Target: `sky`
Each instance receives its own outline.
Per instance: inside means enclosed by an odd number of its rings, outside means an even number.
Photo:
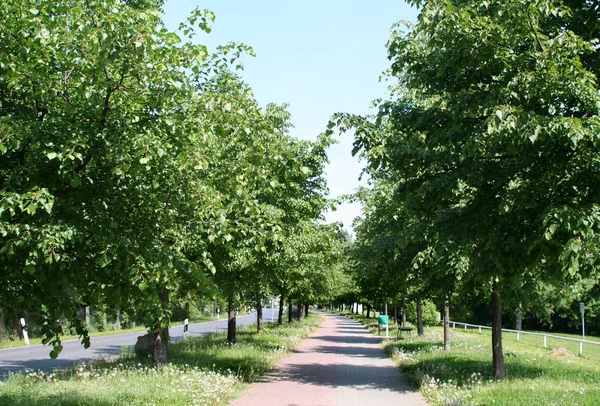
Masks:
[[[368,2],[355,0],[308,0],[296,1],[274,0],[166,0],[164,20],[168,28],[174,31],[195,7],[213,11],[217,16],[210,35],[199,35],[194,39],[210,48],[232,42],[241,42],[252,47],[257,57],[244,57],[244,70],[238,73],[251,87],[259,103],[264,106],[269,103],[288,104],[294,126],[290,135],[303,139],[313,140],[326,129],[329,118],[336,112],[363,114],[372,113],[371,101],[384,96],[388,84],[379,81],[381,73],[390,66],[385,46],[392,24],[400,20],[416,22],[417,10],[401,0],[372,0]],[[353,193],[365,180],[359,183],[359,176],[364,165],[351,155],[353,136],[349,133],[338,137],[339,142],[330,149],[326,173],[331,197]],[[346,203],[326,215],[327,222],[341,221],[346,229],[351,230],[353,218],[361,214],[359,203]]]

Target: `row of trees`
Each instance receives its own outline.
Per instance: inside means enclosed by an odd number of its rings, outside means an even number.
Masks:
[[[435,297],[445,302],[447,322],[449,298],[453,295],[488,297],[492,330],[493,371],[497,380],[505,377],[501,335],[503,302],[516,311],[539,307],[539,299],[551,291],[568,300],[580,299],[598,289],[598,233],[600,228],[599,191],[598,185],[600,134],[598,77],[600,70],[597,39],[600,9],[593,1],[577,0],[496,1],[492,0],[416,0],[408,2],[421,9],[417,24],[394,27],[388,46],[393,97],[380,103],[377,115],[369,118],[340,113],[335,120],[340,129],[356,131],[355,152],[366,160],[373,187],[358,194],[365,207],[365,217],[357,223],[355,266],[363,294],[370,298],[391,297],[409,286],[414,297]]]
[[[161,1],[33,1],[7,0],[0,5],[0,89],[0,304],[5,314],[28,310],[40,314],[47,343],[53,344],[52,358],[60,354],[63,316],[89,346],[89,334],[77,311],[82,305],[107,307],[142,315],[154,338],[154,363],[166,362],[172,300],[185,300],[191,295],[212,295],[218,288],[228,299],[231,314],[242,297],[253,296],[260,310],[263,295],[274,293],[305,303],[328,294],[342,272],[324,273],[343,246],[343,235],[337,227],[317,224],[328,204],[323,169],[327,161],[326,150],[332,141],[330,130],[311,143],[289,137],[290,120],[284,106],[271,105],[261,108],[246,85],[232,71],[241,65],[240,57],[253,51],[243,44],[229,44],[212,51],[191,41],[197,31],[209,33],[214,14],[196,9],[175,33],[166,29],[161,19]],[[228,337],[234,342],[235,324]]]

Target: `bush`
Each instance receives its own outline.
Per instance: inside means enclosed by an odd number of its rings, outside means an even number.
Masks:
[[[423,322],[424,326],[433,326],[439,324],[439,313],[434,303],[428,300],[422,300],[422,312]],[[407,320],[411,323],[415,325],[417,324],[417,319],[416,302],[411,302],[407,304],[406,313],[407,311]]]

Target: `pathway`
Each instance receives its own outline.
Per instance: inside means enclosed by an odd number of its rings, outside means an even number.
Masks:
[[[232,402],[229,406],[261,406],[358,405],[362,406],[375,405],[379,406],[392,405],[421,406],[427,405],[418,391],[410,385],[380,346],[380,339],[370,334],[360,323],[341,316],[324,314],[325,321],[320,328],[301,344],[296,353],[278,363],[273,371],[259,382],[250,386],[239,398]]]

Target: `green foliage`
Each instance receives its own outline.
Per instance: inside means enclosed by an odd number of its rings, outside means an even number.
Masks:
[[[387,241],[388,267],[395,262],[403,263],[406,275],[420,281],[419,287],[434,294],[449,293],[458,289],[478,289],[488,298],[493,287],[509,305],[526,304],[540,284],[562,284],[597,276],[598,265],[597,236],[600,229],[597,189],[591,174],[600,170],[598,128],[599,98],[596,23],[587,26],[586,21],[598,21],[596,9],[585,2],[543,0],[534,2],[432,0],[412,2],[421,7],[417,25],[394,26],[388,45],[392,99],[380,103],[377,117],[360,117],[342,114],[334,118],[342,130],[355,129],[355,151],[368,161],[377,196],[387,189],[392,192],[372,200],[374,209],[367,211],[363,224],[386,224],[380,237],[366,233],[362,239],[367,247],[382,247],[381,241]],[[399,227],[389,227],[389,219],[399,220]],[[500,361],[497,376],[502,377]]]
[[[439,311],[434,303],[428,300],[422,300],[422,318],[424,326],[435,326],[439,325],[440,315]],[[417,317],[416,302],[411,302],[407,303],[406,310],[407,320],[416,326],[417,323]]]

